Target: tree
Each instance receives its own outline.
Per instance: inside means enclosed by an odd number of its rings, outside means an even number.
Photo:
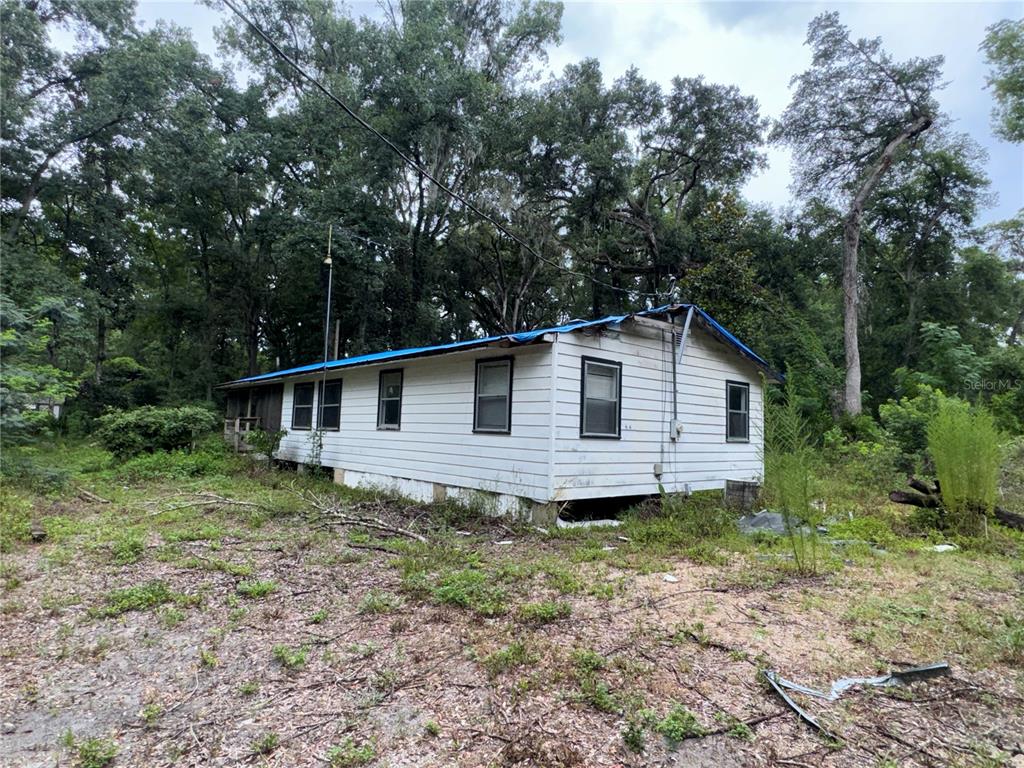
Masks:
[[[844,410],[849,414],[861,413],[861,371],[858,326],[860,307],[860,277],[858,255],[863,216],[885,174],[915,140],[935,123],[938,107],[932,94],[940,84],[942,56],[897,63],[882,47],[880,38],[853,40],[835,11],[817,16],[809,26],[807,41],[813,52],[812,67],[792,80],[795,90],[793,98],[773,132],[773,138],[794,148],[797,191],[806,195],[840,196],[844,201],[843,264],[843,306],[846,377],[843,396]]]
[[[988,27],[986,37],[980,46],[992,70],[986,82],[992,90],[996,103],[993,112],[996,133],[1009,142],[1024,142],[1024,19],[1012,20],[1006,19]]]

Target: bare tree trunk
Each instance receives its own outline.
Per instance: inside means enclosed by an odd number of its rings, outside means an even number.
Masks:
[[[96,348],[94,380],[96,385],[102,384],[102,372],[106,357],[106,349],[107,331],[106,318],[101,312],[97,324]]]
[[[900,147],[905,143],[929,128],[934,120],[930,115],[923,115],[916,119],[886,145],[875,164],[870,168],[857,190],[844,221],[843,250],[843,284],[844,302],[843,311],[846,370],[843,404],[846,415],[858,415],[862,412],[861,389],[861,369],[859,351],[858,324],[860,302],[858,253],[860,232],[865,206],[886,172],[891,166]]]

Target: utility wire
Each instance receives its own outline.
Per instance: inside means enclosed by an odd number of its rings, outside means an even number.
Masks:
[[[285,62],[318,90],[337,105],[350,117],[394,152],[403,162],[426,178],[447,195],[490,224],[525,249],[538,260],[564,272],[590,281],[594,284],[625,294],[635,293],[642,296],[659,298],[661,294],[632,291],[572,269],[547,258],[497,220],[453,190],[410,157],[397,145],[374,127],[346,104],[320,81],[301,67],[299,63],[287,55],[265,31],[242,12],[232,0],[223,0],[226,6],[231,10],[250,28],[269,45],[275,55]]]

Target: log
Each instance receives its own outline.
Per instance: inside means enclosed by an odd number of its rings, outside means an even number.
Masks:
[[[941,505],[938,498],[932,495],[924,496],[919,494],[901,491],[891,491],[889,495],[890,500],[896,503],[908,505],[923,508],[937,508]]]
[[[890,492],[889,499],[895,503],[913,506],[921,508],[941,508],[941,495],[939,483],[936,481],[933,488],[917,478],[910,477],[907,484],[918,493],[895,490]],[[993,511],[993,516],[997,521],[1006,526],[1018,530],[1024,530],[1024,515],[996,506]]]

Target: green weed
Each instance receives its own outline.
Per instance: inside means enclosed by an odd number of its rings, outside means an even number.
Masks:
[[[344,742],[329,749],[325,758],[330,768],[356,768],[365,764],[374,759],[376,753],[374,747],[369,743],[357,745],[351,738],[347,738]]]
[[[655,725],[655,731],[664,737],[672,746],[686,739],[703,736],[706,732],[693,713],[681,704],[675,704],[666,715]]]
[[[550,623],[567,617],[571,614],[572,608],[568,603],[551,601],[544,601],[535,603],[528,603],[520,606],[517,611],[518,618],[524,622],[538,625]]]
[[[293,648],[280,644],[273,646],[272,653],[272,657],[287,669],[295,669],[305,666],[307,661],[308,651],[305,647]]]
[[[514,668],[536,663],[538,659],[536,655],[529,650],[525,643],[521,641],[515,641],[507,646],[486,656],[481,663],[490,676],[495,677],[502,673]]]
[[[237,583],[236,592],[242,596],[251,599],[259,599],[268,596],[277,590],[277,586],[275,582],[271,580],[248,580]]]
[[[402,602],[400,598],[392,593],[376,589],[371,589],[363,598],[360,602],[358,609],[360,613],[367,614],[384,614],[393,612],[401,608]]]
[[[251,744],[252,753],[264,755],[269,754],[276,749],[280,742],[279,736],[276,733],[270,732],[265,734]]]

